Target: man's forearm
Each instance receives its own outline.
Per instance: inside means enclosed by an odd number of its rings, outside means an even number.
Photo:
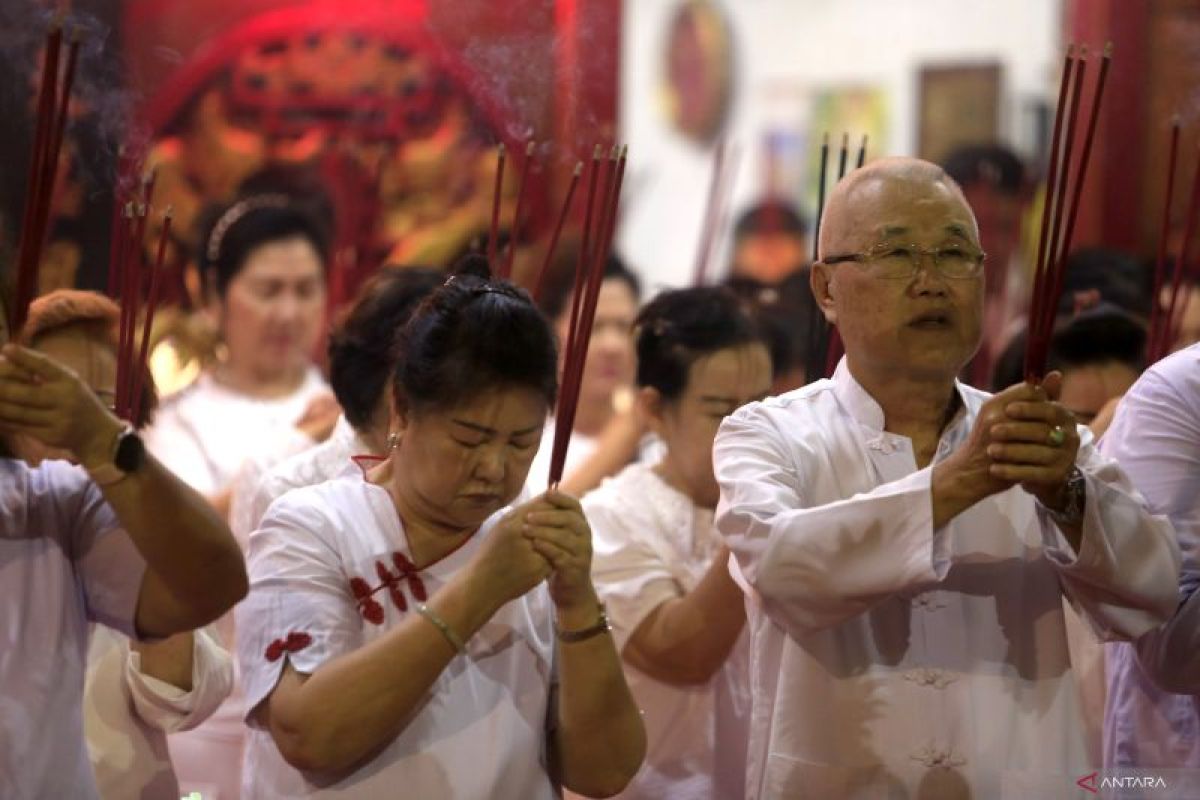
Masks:
[[[148,573],[138,611],[139,630],[148,635],[164,635],[198,627],[217,618],[245,596],[248,586],[245,566],[240,549],[223,521],[205,499],[177,478],[149,454],[141,467],[118,481],[100,489],[147,564]]]

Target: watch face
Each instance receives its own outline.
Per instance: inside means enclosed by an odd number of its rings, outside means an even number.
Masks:
[[[144,444],[139,436],[130,429],[121,435],[114,458],[114,464],[124,472],[133,472],[140,468],[144,460],[145,454]]]

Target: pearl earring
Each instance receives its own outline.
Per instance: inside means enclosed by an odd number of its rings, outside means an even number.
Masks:
[[[400,439],[398,432],[390,432],[387,438],[387,446],[390,451],[395,450],[398,446]]]

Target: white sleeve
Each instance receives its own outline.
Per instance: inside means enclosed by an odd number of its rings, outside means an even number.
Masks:
[[[593,534],[593,550],[592,573],[596,589],[604,603],[618,652],[622,651],[629,638],[652,611],[664,602],[682,596],[684,592],[659,554],[640,536],[634,534],[627,529],[617,511],[585,497],[583,507]]]
[[[192,665],[192,689],[187,691],[142,672],[139,653],[131,650],[127,653],[124,675],[137,714],[143,722],[166,733],[174,733],[194,728],[210,717],[231,693],[233,686],[233,668],[231,656],[205,628],[193,632]]]
[[[1102,640],[1118,640],[1137,637],[1169,618],[1177,603],[1180,556],[1167,518],[1152,515],[1115,461],[1102,457],[1091,441],[1091,433],[1081,427],[1082,443],[1076,465],[1086,477],[1086,497],[1080,547],[1077,554],[1039,503],[1038,515],[1047,557],[1056,565],[1065,594]]]
[[[313,504],[308,493],[292,492],[272,505],[251,538],[248,559],[250,590],[248,597],[236,607],[237,653],[246,701],[247,719],[251,719],[255,708],[272,693],[287,663],[302,674],[312,674],[322,663],[358,648],[362,642],[362,622],[340,556],[323,535],[332,524],[324,509]]]
[[[786,451],[782,434],[753,405],[734,414],[722,424],[714,445],[715,472],[722,491],[715,522],[737,560],[741,573],[754,589],[768,615],[796,639],[860,615],[892,594],[938,582],[950,570],[950,547],[943,530],[934,531],[930,482],[932,473],[928,468],[850,498],[810,508],[801,467]]]
[[[1169,516],[1182,553],[1182,575],[1178,606],[1170,620],[1163,626],[1142,636],[1135,644],[1141,666],[1162,689],[1181,694],[1200,694],[1200,513],[1200,402],[1194,397],[1186,397],[1154,371],[1146,372],[1121,403],[1116,419],[1102,442],[1104,454],[1119,461],[1152,510]]]

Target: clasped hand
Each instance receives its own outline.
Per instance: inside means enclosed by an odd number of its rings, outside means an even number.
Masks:
[[[588,606],[594,612],[596,600],[590,576],[592,550],[590,529],[578,500],[557,490],[550,491],[514,509],[496,525],[477,557],[476,567],[481,577],[504,602],[528,592],[542,580],[547,580],[551,596],[559,609]]]
[[[1061,389],[1062,373],[1052,372],[1040,384],[1020,383],[997,394],[984,403],[966,444],[946,461],[954,461],[961,477],[981,499],[1017,484],[1051,508],[1058,508],[1062,501],[1062,493],[1076,460],[1080,444],[1075,420],[1071,412],[1057,402]]]

